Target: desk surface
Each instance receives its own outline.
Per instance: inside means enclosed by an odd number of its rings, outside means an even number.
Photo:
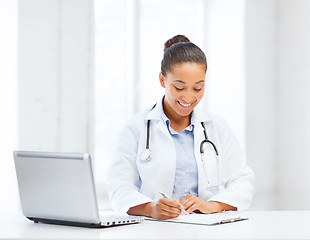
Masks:
[[[44,224],[36,224],[26,219],[19,213],[0,213],[0,239],[90,239],[184,239],[282,239],[310,239],[310,211],[250,211],[245,213],[250,220],[214,226],[206,226],[176,223],[146,221],[141,223],[129,225],[97,229],[92,229],[76,227],[72,227]]]

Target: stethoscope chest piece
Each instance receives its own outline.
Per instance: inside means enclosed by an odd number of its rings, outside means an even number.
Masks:
[[[151,155],[151,150],[148,148],[147,148],[142,152],[141,157],[141,161],[146,162],[152,161],[151,160],[152,156]]]

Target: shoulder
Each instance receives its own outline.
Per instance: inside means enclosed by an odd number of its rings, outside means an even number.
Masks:
[[[228,124],[225,118],[222,116],[209,112],[206,113],[209,118],[211,123],[219,126],[227,126]]]
[[[232,129],[229,123],[224,117],[217,115],[213,113],[208,113],[211,119],[210,124],[207,128],[212,129],[216,135],[219,141],[224,143],[228,147],[231,143],[240,144],[232,130]]]
[[[195,121],[199,122],[203,122],[208,125],[222,126],[227,125],[227,122],[224,117],[220,116],[209,111],[204,107],[202,106],[197,106],[197,108],[195,110]]]
[[[198,119],[195,121],[200,122],[204,122],[206,128],[214,134],[218,136],[218,138],[221,138],[226,137],[232,135],[232,132],[230,127],[228,123],[224,117],[213,113],[203,108],[201,108],[197,110]]]
[[[142,128],[140,127],[144,127],[146,122],[146,117],[150,111],[151,109],[151,107],[149,107],[145,109],[140,111],[132,116],[131,118],[124,123],[123,128],[128,129],[128,128],[133,130],[136,131],[140,131],[138,130]]]

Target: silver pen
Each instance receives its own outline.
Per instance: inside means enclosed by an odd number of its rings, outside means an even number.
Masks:
[[[159,193],[165,198],[170,199],[172,199],[165,194],[165,193],[160,191]],[[182,206],[181,209],[182,213],[186,214],[184,215],[188,215],[190,214],[186,211],[185,210]]]

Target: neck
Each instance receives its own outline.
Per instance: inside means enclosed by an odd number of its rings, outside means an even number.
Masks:
[[[185,128],[190,125],[191,119],[191,115],[185,116],[181,116],[176,113],[170,106],[169,104],[164,101],[163,102],[163,110],[165,114],[170,121],[170,125],[175,131],[180,132]]]

